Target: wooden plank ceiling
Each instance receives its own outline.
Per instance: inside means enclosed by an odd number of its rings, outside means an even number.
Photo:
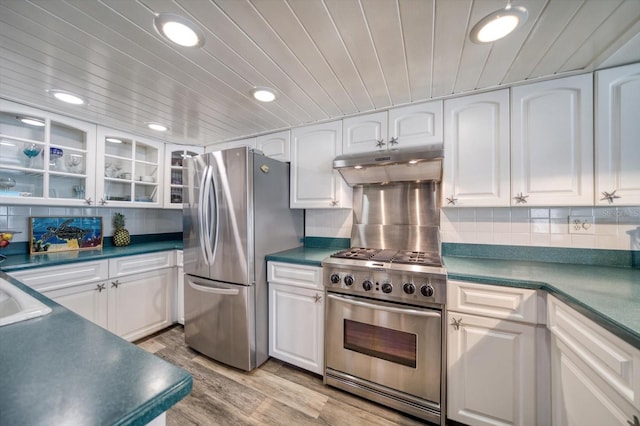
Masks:
[[[515,84],[519,82],[640,60],[640,0],[513,0],[511,5],[527,7],[530,15],[526,24],[508,38],[487,45],[472,44],[467,34],[480,18],[506,5],[506,0],[45,0],[0,0],[0,97],[158,138],[158,134],[144,128],[144,122],[156,121],[168,124],[171,130],[161,137],[174,142],[204,145],[398,105]],[[173,12],[196,22],[205,33],[205,45],[200,48],[182,48],[171,45],[157,34],[153,26],[154,13]],[[81,107],[60,105],[45,90],[60,89],[82,95],[90,104]],[[259,104],[248,93],[253,86],[271,86],[280,93],[275,103]]]

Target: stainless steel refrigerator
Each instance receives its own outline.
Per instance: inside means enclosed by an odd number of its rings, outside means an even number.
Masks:
[[[265,255],[299,246],[303,235],[303,211],[289,209],[289,164],[274,160],[243,147],[209,153],[186,159],[183,224],[184,242],[184,270],[185,338],[187,345],[217,361],[248,371],[265,362],[268,357],[268,298]]]

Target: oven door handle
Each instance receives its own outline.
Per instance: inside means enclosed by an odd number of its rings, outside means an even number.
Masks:
[[[434,317],[441,318],[441,312],[429,310],[420,310],[409,307],[398,308],[389,306],[389,303],[382,302],[382,303],[373,301],[367,302],[361,301],[349,296],[331,294],[327,294],[327,298],[331,300],[341,301],[352,305],[394,313],[403,314],[408,314],[426,317]]]

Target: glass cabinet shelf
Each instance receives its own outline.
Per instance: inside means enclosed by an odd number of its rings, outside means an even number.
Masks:
[[[198,155],[204,152],[204,147],[173,145],[167,145],[166,150],[165,164],[168,168],[165,179],[165,207],[176,208],[183,208],[183,172],[185,159],[191,157]]]

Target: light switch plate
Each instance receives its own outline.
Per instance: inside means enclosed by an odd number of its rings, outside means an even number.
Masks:
[[[594,216],[569,216],[569,234],[575,234],[594,235],[595,231]]]

